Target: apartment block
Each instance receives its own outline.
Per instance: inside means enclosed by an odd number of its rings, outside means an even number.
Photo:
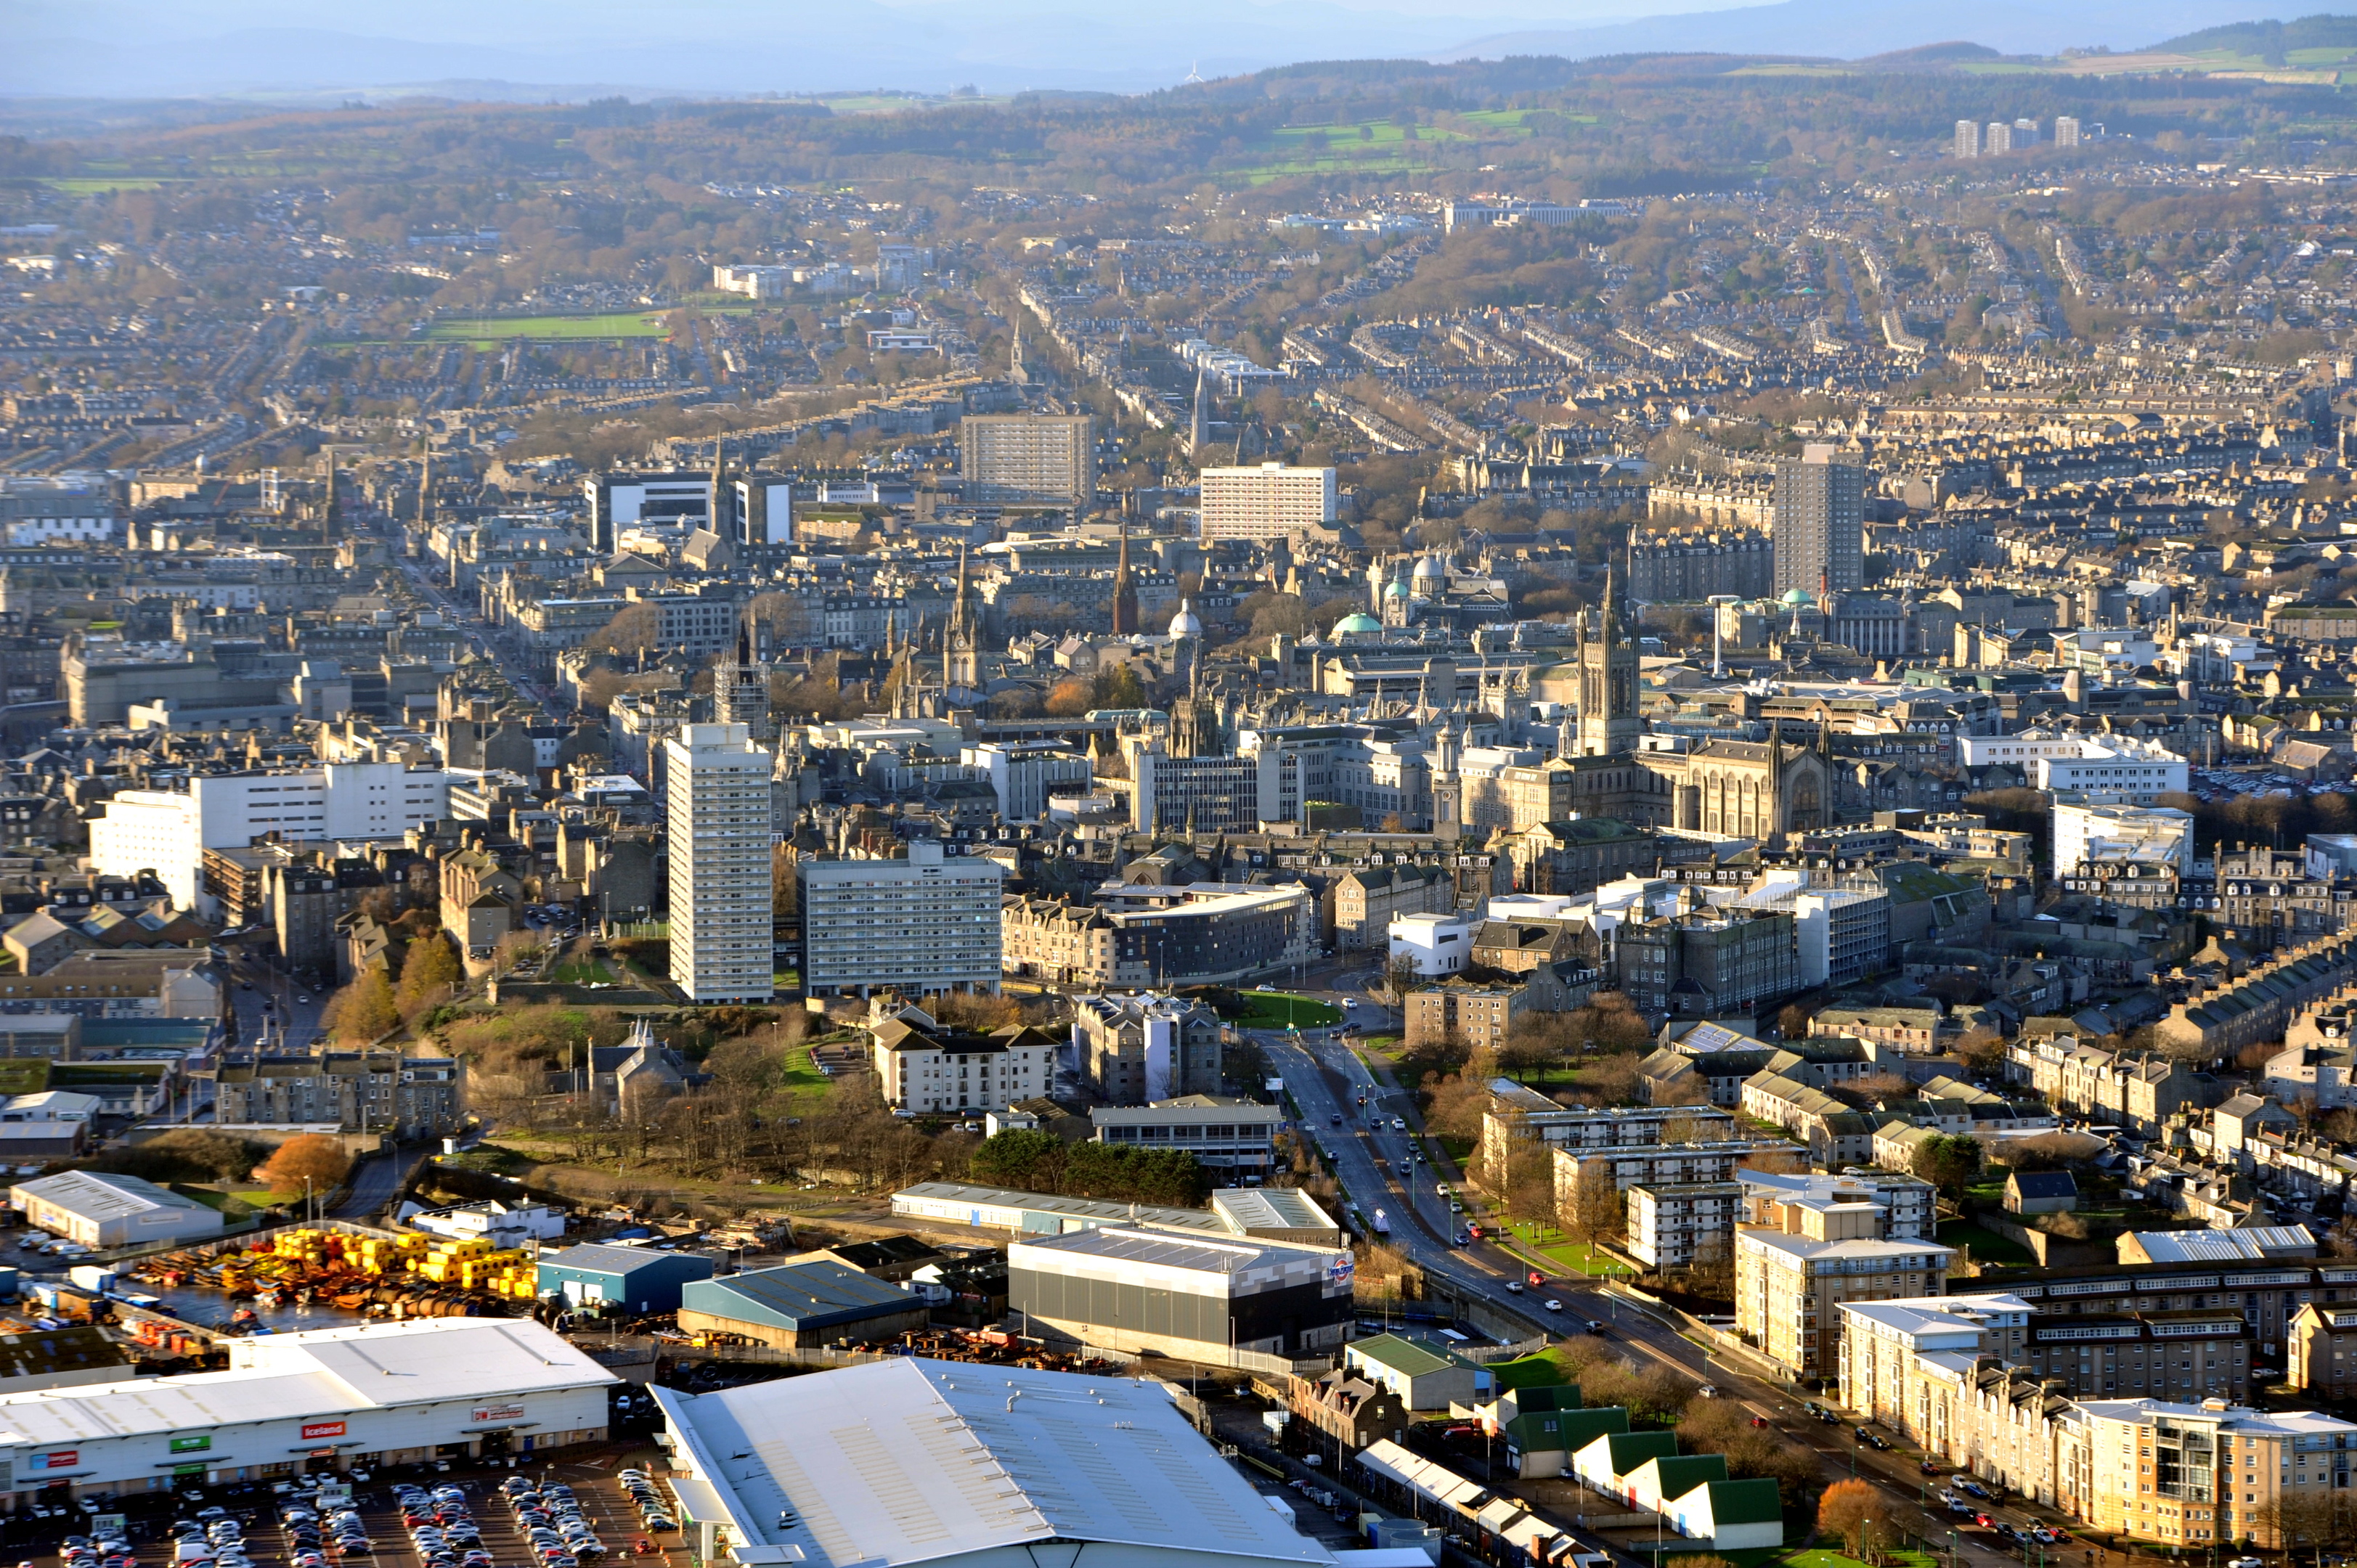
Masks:
[[[694,1002],[769,1002],[775,993],[770,755],[753,743],[742,724],[689,725],[662,745],[667,783],[671,979]]]
[[[1224,539],[1268,541],[1311,530],[1329,529],[1334,524],[1337,500],[1336,470],[1331,467],[1300,467],[1270,461],[1253,467],[1207,467],[1200,472],[1200,537],[1207,542]]]
[[[1846,593],[1862,588],[1866,470],[1860,466],[1835,461],[1835,450],[1830,444],[1810,443],[1800,460],[1778,463],[1775,484],[1773,538],[1773,589],[1780,596],[1795,588],[1813,597],[1826,589]]]
[[[2357,1305],[2331,1305],[2311,1303],[2299,1308],[2287,1333],[2287,1380],[2293,1388],[2330,1400],[2344,1400],[2357,1394]]]
[[[1019,505],[1089,504],[1095,495],[1096,476],[1093,421],[1089,416],[999,414],[963,416],[961,430],[961,469],[966,501],[976,504]]]
[[[1835,1376],[1839,1367],[1843,1302],[1902,1300],[1942,1291],[1953,1251],[1920,1239],[1889,1240],[1879,1234],[1882,1210],[1871,1203],[1808,1197],[1773,1205],[1767,1222],[1738,1227],[1735,1244],[1737,1329],[1768,1357],[1798,1379]]]
[[[984,1035],[943,1026],[918,1007],[905,1007],[869,1026],[872,1057],[882,1098],[888,1106],[911,1112],[947,1114],[981,1114],[1046,1095],[1052,1086],[1057,1044],[1041,1031],[1017,1026]]]
[[[464,1064],[454,1058],[398,1056],[391,1053],[331,1052],[317,1056],[265,1055],[221,1063],[210,1071],[215,1090],[215,1114],[218,1123],[331,1123],[347,1132],[387,1132],[401,1137],[437,1136],[460,1130],[465,1104]]]
[[[1203,1004],[1148,992],[1128,995],[1084,995],[1072,997],[1076,1015],[1072,1032],[1082,1080],[1092,1094],[1114,1106],[1150,1105],[1183,1095],[1217,1094],[1223,1085],[1224,1026],[1212,1010]]]
[[[1631,1254],[1655,1269],[1684,1269],[1715,1247],[1730,1248],[1737,1226],[1764,1215],[1768,1205],[1807,1197],[1873,1204],[1882,1211],[1881,1234],[1890,1240],[1930,1240],[1935,1232],[1935,1188],[1919,1178],[1896,1173],[1865,1172],[1837,1176],[1739,1169],[1730,1182],[1653,1187],[1641,1186],[1629,1188],[1627,1227]]]
[[[946,856],[938,842],[910,842],[905,858],[804,861],[798,864],[803,917],[805,991],[813,995],[866,995],[881,989],[924,995],[961,988],[996,992],[1000,983],[1000,919],[1004,870],[996,861],[975,856]]]
[[[2339,1533],[2330,1522],[2337,1512],[2345,1529],[2347,1496],[2357,1458],[2357,1425],[2314,1412],[2264,1412],[2212,1397],[2197,1401],[2114,1400],[2082,1402],[2059,1413],[2054,1436],[2060,1503],[2096,1530],[2196,1552],[2235,1542],[2280,1551],[2285,1522],[2308,1526],[2309,1542]]]

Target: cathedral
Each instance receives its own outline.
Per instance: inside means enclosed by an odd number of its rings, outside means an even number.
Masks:
[[[1783,847],[1788,836],[1831,824],[1833,775],[1829,751],[1784,743],[1776,725],[1766,742],[1709,741],[1695,746],[1682,739],[1646,736],[1638,707],[1640,660],[1634,640],[1621,623],[1615,580],[1608,569],[1603,599],[1592,623],[1585,613],[1577,620],[1574,658],[1540,677],[1537,685],[1558,692],[1574,710],[1558,733],[1557,757],[1545,766],[1553,772],[1569,774],[1559,792],[1580,816],[1609,816],[1637,824],[1754,839],[1771,850]]]

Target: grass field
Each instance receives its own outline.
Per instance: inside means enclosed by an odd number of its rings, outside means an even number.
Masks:
[[[121,191],[143,191],[157,189],[168,183],[184,183],[159,177],[126,176],[55,177],[45,179],[42,183],[61,193],[79,195],[104,194]]]
[[[43,1058],[0,1058],[0,1094],[14,1095],[38,1092],[48,1086],[51,1063]]]
[[[1334,1005],[1310,998],[1281,993],[1248,992],[1242,994],[1247,1009],[1230,1020],[1241,1026],[1254,1028],[1282,1028],[1291,1025],[1305,1028],[1328,1026],[1340,1022],[1342,1015]]]
[[[1542,1229],[1529,1221],[1515,1221],[1511,1228],[1515,1235],[1523,1239],[1528,1246],[1563,1271],[1599,1278],[1612,1274],[1630,1275],[1629,1266],[1598,1252],[1588,1245],[1563,1239],[1561,1232],[1550,1227]],[[1534,1240],[1534,1235],[1547,1240]]]
[[[1499,1388],[1512,1389],[1577,1382],[1577,1371],[1556,1350],[1551,1349],[1490,1365]]]
[[[551,977],[556,983],[582,985],[597,983],[610,983],[618,977],[607,960],[593,957],[587,960],[576,960],[557,965],[552,971]]]
[[[537,341],[566,341],[663,338],[669,334],[661,314],[648,312],[617,312],[597,315],[449,318],[434,322],[422,336],[427,341],[492,342],[507,338],[525,338]]]
[[[1960,1221],[1950,1221],[1938,1226],[1938,1240],[1944,1246],[1970,1245],[1974,1261],[1986,1263],[2032,1265],[2037,1262],[2027,1248],[2009,1239],[1978,1226]]]

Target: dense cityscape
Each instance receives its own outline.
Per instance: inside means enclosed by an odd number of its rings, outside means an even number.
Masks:
[[[0,1298],[0,1493],[26,1568],[581,1568],[584,1560],[884,1568],[1049,1548],[1355,1568],[1971,1568],[2123,1560],[2327,1568],[2357,1532],[2357,20],[2319,16],[2045,59],[1950,44],[1853,62],[1722,55],[1316,63],[1143,93],[11,103],[0,176],[0,1153],[12,1170]]]

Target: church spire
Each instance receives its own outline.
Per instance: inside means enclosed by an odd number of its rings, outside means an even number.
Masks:
[[[1111,630],[1114,637],[1135,636],[1138,629],[1138,599],[1130,567],[1128,525],[1125,518],[1120,524],[1118,554],[1113,585],[1112,618]]]
[[[731,537],[729,523],[731,510],[724,438],[716,436],[715,456],[711,478],[711,497],[708,514],[710,531],[720,537]]]

